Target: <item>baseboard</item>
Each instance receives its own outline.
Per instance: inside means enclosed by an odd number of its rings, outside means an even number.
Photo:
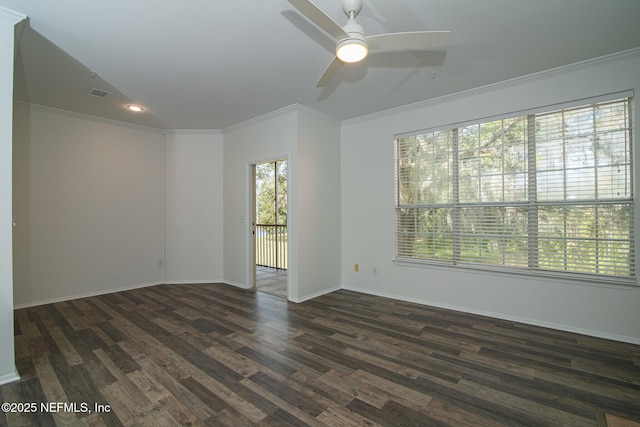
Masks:
[[[14,310],[61,302],[90,297],[120,292],[159,285],[166,284],[170,285],[191,284],[211,284],[220,283],[238,287],[244,289],[249,289],[251,288],[241,283],[237,283],[220,279],[215,279],[213,280],[189,280],[153,282],[151,283],[135,285],[93,292],[55,298],[14,305]]]
[[[18,375],[17,371],[12,372],[14,373],[5,374],[0,376],[0,385],[8,384],[9,383],[20,380],[20,376]]]
[[[247,290],[247,289],[251,289],[251,286],[248,285],[243,283],[235,282],[227,280],[224,280],[219,283],[221,283],[236,287]]]
[[[327,290],[323,290],[310,295],[305,296],[301,298],[291,299],[289,299],[289,301],[297,303],[301,303],[318,297],[324,295],[337,291],[341,289],[341,287],[335,287]]]
[[[513,316],[462,307],[425,300],[400,296],[383,292],[378,292],[360,288],[348,286],[343,286],[342,289],[372,295],[414,303],[455,311],[472,314],[531,325],[589,336],[638,345],[640,345],[640,339],[633,337],[619,335],[598,331],[574,327],[569,325],[560,324],[515,316]]]
[[[172,285],[185,284],[206,284],[225,283],[223,279],[212,279],[210,280],[177,280],[165,281],[164,284]]]
[[[14,310],[55,303],[96,296],[108,294],[130,290],[159,285],[164,284],[164,282],[152,282],[150,283],[133,285],[112,289],[104,290],[93,292],[67,296],[44,300],[40,300],[32,302],[14,305]]]

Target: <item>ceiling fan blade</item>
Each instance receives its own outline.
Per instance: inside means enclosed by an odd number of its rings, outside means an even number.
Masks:
[[[333,60],[325,70],[321,77],[315,87],[326,87],[330,82],[338,73],[342,69],[343,62],[336,57]]]
[[[344,38],[349,37],[347,33],[343,30],[341,26],[335,22],[332,18],[327,15],[313,3],[309,0],[288,0],[296,9],[323,30],[338,40]]]
[[[450,35],[450,31],[420,31],[416,32],[408,32],[384,34],[365,37],[369,46],[369,50],[426,50],[443,47],[449,44]]]

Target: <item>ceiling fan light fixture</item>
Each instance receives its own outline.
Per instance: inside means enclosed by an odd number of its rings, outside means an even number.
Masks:
[[[365,41],[355,38],[349,38],[351,39],[346,39],[338,43],[336,50],[336,56],[342,61],[346,63],[353,63],[358,62],[364,59],[368,54],[368,47]]]

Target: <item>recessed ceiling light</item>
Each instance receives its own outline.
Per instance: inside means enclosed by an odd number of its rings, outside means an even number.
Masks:
[[[140,112],[144,111],[144,108],[142,106],[134,104],[130,104],[126,106],[127,109],[134,112]]]

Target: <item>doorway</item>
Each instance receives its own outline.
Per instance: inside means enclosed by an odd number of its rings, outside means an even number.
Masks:
[[[255,250],[254,257],[256,290],[285,298],[288,298],[288,257],[287,200],[287,163],[285,159],[255,164],[254,175],[255,200],[254,207],[254,236]]]

